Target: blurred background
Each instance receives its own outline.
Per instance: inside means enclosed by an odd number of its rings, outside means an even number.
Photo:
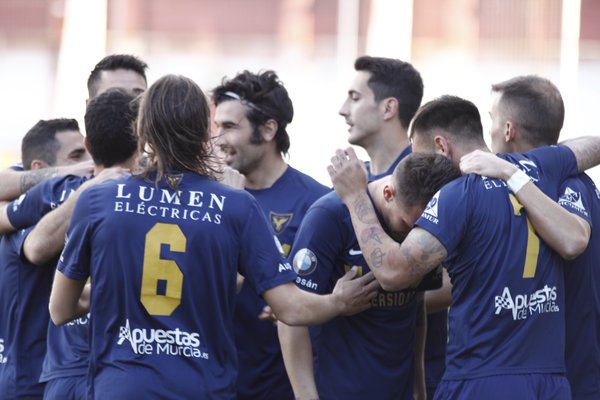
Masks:
[[[489,128],[490,85],[520,74],[537,74],[551,79],[562,91],[566,106],[566,118],[562,139],[585,134],[600,134],[595,117],[600,100],[600,1],[596,0],[76,0],[0,0],[0,167],[9,166],[20,159],[20,139],[40,119],[63,117],[75,118],[83,125],[87,78],[94,65],[108,53],[125,53],[137,55],[149,64],[149,84],[168,72],[192,77],[207,93],[226,76],[230,77],[243,70],[275,69],[286,86],[294,103],[295,117],[288,130],[291,136],[290,164],[330,186],[326,166],[335,148],[346,147],[347,126],[338,112],[354,74],[353,61],[359,55],[387,56],[409,61],[420,71],[425,83],[424,102],[443,94],[454,94],[471,100],[479,107],[486,132]],[[600,168],[595,168],[590,174],[600,183]]]

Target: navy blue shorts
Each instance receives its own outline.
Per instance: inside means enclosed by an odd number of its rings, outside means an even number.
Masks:
[[[44,394],[44,400],[81,400],[87,398],[87,377],[83,375],[81,376],[58,378],[52,379],[46,383]]]
[[[521,375],[500,375],[464,380],[441,380],[433,400],[467,400],[471,399],[502,400],[571,400],[571,393],[569,383],[565,376],[558,374],[525,374]]]

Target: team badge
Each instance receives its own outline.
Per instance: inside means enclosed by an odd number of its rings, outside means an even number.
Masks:
[[[269,214],[269,218],[272,225],[273,229],[276,234],[281,234],[287,227],[291,221],[293,217],[293,213],[286,213],[282,214],[273,212],[271,211]]]
[[[293,267],[296,273],[301,276],[309,275],[316,269],[317,265],[317,259],[314,253],[310,250],[306,248],[302,248],[294,255],[293,262]]]

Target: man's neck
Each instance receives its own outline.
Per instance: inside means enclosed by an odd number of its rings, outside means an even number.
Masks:
[[[128,169],[133,172],[137,162],[137,155],[134,155],[129,159],[121,163],[116,164],[111,167],[119,167]],[[95,164],[94,167],[93,175],[97,176],[107,167],[103,167],[105,166],[99,164]]]
[[[246,176],[246,183],[245,185],[246,189],[250,189],[257,190],[270,188],[284,173],[288,166],[285,162],[279,152],[276,156],[270,157],[262,162],[261,162],[260,166]]]
[[[371,175],[378,175],[386,172],[392,164],[409,145],[407,134],[404,130],[398,131],[396,130],[395,134],[386,134],[382,132],[377,136],[378,140],[367,147],[365,147],[370,159],[370,171]]]

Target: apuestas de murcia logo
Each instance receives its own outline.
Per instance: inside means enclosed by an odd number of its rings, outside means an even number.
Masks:
[[[210,354],[200,349],[200,345],[199,334],[182,331],[178,328],[171,330],[156,329],[136,328],[131,329],[130,324],[127,318],[125,325],[119,328],[119,338],[117,344],[122,345],[125,341],[129,342],[134,353],[142,355],[166,355],[208,359]]]
[[[538,290],[530,294],[519,294],[513,297],[510,292],[509,288],[505,287],[501,295],[495,297],[494,305],[495,309],[495,315],[499,315],[503,309],[510,310],[514,320],[522,320],[533,314],[539,314],[559,311],[559,307],[556,302],[557,296],[557,287],[550,288],[546,284],[543,289]]]
[[[0,364],[4,364],[7,363],[7,359],[4,355],[3,352],[5,347],[4,344],[4,339],[0,338]]]

